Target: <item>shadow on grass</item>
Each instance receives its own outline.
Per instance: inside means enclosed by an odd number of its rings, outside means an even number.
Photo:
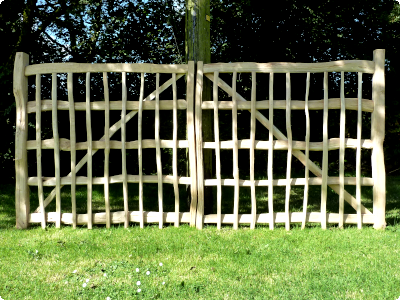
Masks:
[[[15,186],[11,184],[0,185],[0,229],[15,227]],[[400,223],[400,177],[387,177],[387,188],[386,221],[388,226]],[[154,183],[144,184],[143,197],[145,211],[159,211],[158,202],[158,185]],[[124,211],[122,184],[110,184],[110,211]],[[290,201],[290,211],[295,212],[303,211],[304,186],[292,186]],[[307,212],[320,212],[321,192],[321,186],[310,186]],[[175,208],[175,196],[172,184],[163,184],[163,212],[173,212]],[[98,185],[93,186],[92,207],[93,213],[105,211],[104,193],[103,186]],[[222,187],[222,214],[233,214],[234,187]],[[251,204],[250,187],[240,187],[239,214],[251,214]],[[257,213],[268,213],[268,187],[256,187]],[[285,187],[274,186],[274,212],[285,212]],[[83,214],[87,212],[87,199],[86,186],[77,186],[76,195],[77,213]],[[138,191],[138,184],[128,184],[128,192],[129,210],[139,210]],[[61,189],[62,212],[72,212],[70,187],[66,186]],[[327,212],[338,212],[339,197],[332,189],[328,188]],[[372,211],[373,207],[372,196],[372,187],[362,187],[362,202],[365,207]],[[180,212],[189,212],[189,207],[187,203],[186,185],[179,185]],[[30,208],[31,214],[39,206],[37,187],[32,187]],[[356,213],[354,209],[345,201],[345,213]],[[355,186],[346,186],[346,190],[355,197],[356,190]],[[46,212],[55,211],[55,199],[46,208]],[[52,189],[51,187],[44,187],[45,198],[49,195]],[[216,213],[216,187],[214,187],[214,204],[213,213]]]

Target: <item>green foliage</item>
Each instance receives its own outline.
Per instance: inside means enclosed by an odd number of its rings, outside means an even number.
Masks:
[[[184,61],[185,39],[184,25],[185,0],[117,1],[70,0],[66,1],[46,0],[6,0],[1,4],[0,33],[4,55],[0,58],[0,122],[3,128],[0,149],[0,160],[2,180],[12,181],[14,172],[14,150],[15,108],[12,90],[12,76],[15,53],[21,51],[30,53],[30,64],[54,62],[122,62],[179,63]],[[267,3],[244,0],[228,1],[211,1],[211,40],[212,62],[256,61],[260,62],[283,61],[317,62],[341,59],[372,59],[372,50],[385,47],[387,60],[386,81],[386,124],[387,132],[385,145],[386,165],[389,172],[400,168],[398,157],[400,149],[396,146],[399,140],[398,105],[397,96],[399,92],[398,78],[399,62],[398,44],[400,24],[398,20],[399,4],[395,1],[361,0],[315,2],[307,5],[299,1],[277,1],[272,9]],[[292,99],[304,99],[305,80],[300,76],[292,80]],[[75,74],[74,79],[74,101],[84,101],[84,77]],[[312,75],[310,99],[322,99],[321,78]],[[353,97],[357,91],[355,75],[346,74],[346,96]],[[102,99],[102,79],[93,78],[91,95],[93,99]],[[230,116],[221,117],[221,136],[230,139]],[[329,96],[337,96],[339,91],[338,74],[331,74]],[[120,81],[117,76],[110,76],[113,99],[120,97]],[[267,87],[261,76],[258,82],[257,98],[264,100],[268,97]],[[364,75],[363,98],[371,99],[371,76]],[[329,133],[336,138],[339,126],[334,111],[329,123]],[[239,134],[248,138],[248,118],[241,114]],[[52,134],[50,118],[43,118],[43,138],[50,138]],[[285,99],[285,90],[277,77],[275,89],[275,99]],[[312,139],[320,140],[319,115],[315,112],[316,120],[311,133]],[[241,93],[248,98],[250,81],[243,76],[240,83]],[[50,96],[49,81],[43,78],[42,96],[48,100]],[[59,98],[66,101],[66,80],[60,79]],[[348,117],[346,121],[349,129],[346,135],[354,136],[355,118]],[[137,95],[139,88],[137,82],[132,82],[128,93]],[[369,132],[369,114],[366,115],[363,131],[367,139]],[[275,120],[278,128],[285,129],[284,118],[277,116]],[[33,77],[30,81],[29,99],[34,100]],[[297,134],[299,141],[304,139],[303,128]],[[99,135],[103,129],[100,125],[92,134]],[[221,92],[221,101],[230,99]],[[34,115],[30,115],[30,123],[35,124]],[[260,131],[260,140],[268,134]],[[33,161],[29,168],[36,168]],[[338,159],[330,157],[330,162]]]

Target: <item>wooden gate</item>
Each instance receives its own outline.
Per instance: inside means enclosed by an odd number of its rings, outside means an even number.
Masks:
[[[124,64],[92,64],[60,63],[33,65],[29,66],[29,55],[17,52],[14,71],[14,91],[17,107],[16,154],[16,214],[17,228],[26,228],[29,223],[40,223],[44,229],[47,222],[54,222],[58,228],[61,223],[76,225],[87,224],[88,228],[92,228],[92,224],[104,224],[108,227],[114,223],[124,223],[126,228],[130,222],[139,222],[141,227],[147,222],[158,222],[161,229],[164,222],[173,223],[177,226],[182,222],[195,224],[196,201],[197,197],[193,110],[194,106],[194,62],[184,65]],[[158,212],[143,212],[143,183],[158,183]],[[109,187],[111,183],[122,183],[123,189],[124,211],[110,212]],[[160,140],[160,110],[173,110],[173,140]],[[144,148],[156,148],[157,175],[142,175],[142,153]],[[110,101],[107,73],[111,72],[121,73],[122,77],[122,101]],[[142,140],[142,118],[143,110],[153,110],[155,114],[155,139]],[[86,102],[74,102],[73,91],[73,73],[86,73]],[[90,73],[103,73],[104,101],[92,101],[90,94]],[[91,119],[91,113],[96,110],[104,111],[105,123],[105,134],[100,140],[92,141],[92,127],[94,123]],[[104,185],[105,213],[92,213],[92,188],[93,184]],[[180,147],[189,149],[190,173],[189,177],[177,176],[177,151]],[[75,111],[86,111],[86,122],[87,142],[76,143]],[[54,149],[55,177],[42,177],[42,161],[49,158],[42,158],[42,149]],[[189,212],[180,212],[178,184],[191,185],[192,204]],[[122,167],[122,175],[109,176],[109,157],[110,149],[121,149]],[[175,197],[175,212],[163,212],[163,183],[173,184]],[[127,81],[127,73],[137,73],[141,75],[140,92],[136,91],[133,95],[139,95],[135,101],[128,101]],[[52,111],[52,121],[53,139],[41,140],[41,115],[42,111]],[[87,185],[87,214],[76,214],[76,185]],[[69,111],[70,140],[59,136],[57,113],[60,109]],[[173,148],[173,175],[162,175],[161,152],[162,148]],[[92,157],[98,150],[104,150],[104,177],[93,178],[92,173]],[[133,175],[127,173],[126,153],[128,149],[138,149],[139,174]],[[177,109],[187,111],[187,140],[177,140]],[[139,211],[130,211],[128,200],[128,183],[139,183]],[[68,101],[63,101],[57,98],[57,76],[60,72],[68,75]],[[61,188],[65,185],[71,185],[72,213],[61,213]],[[51,100],[41,100],[41,78],[43,74],[52,74],[52,85]],[[65,177],[60,177],[60,150],[71,152],[71,172]],[[27,150],[37,150],[37,176],[28,178]],[[126,141],[127,124],[136,114],[138,118],[137,129],[138,141]],[[156,90],[146,97],[144,94],[145,74],[156,74]],[[30,213],[29,185],[38,187],[39,206],[34,213]],[[29,113],[36,113],[36,140],[27,140],[28,125],[27,118]],[[178,100],[176,80],[186,76],[187,99]],[[28,76],[36,75],[36,100],[28,101]],[[121,110],[121,119],[110,127],[110,110]],[[172,85],[173,100],[160,100],[160,94]],[[56,197],[56,212],[46,212],[46,206]],[[51,186],[55,187],[48,197],[44,199],[43,186]],[[76,150],[87,151],[86,155],[76,164]],[[171,74],[171,78],[160,85],[160,73]],[[87,163],[87,176],[79,176],[75,174]],[[121,141],[109,140],[120,128]],[[128,97],[133,97],[131,92]]]
[[[183,65],[127,64],[88,64],[62,63],[29,65],[29,56],[24,53],[17,53],[14,70],[14,93],[16,100],[16,220],[17,228],[27,228],[29,223],[41,223],[43,229],[49,221],[60,227],[61,223],[76,225],[87,224],[89,229],[94,224],[124,223],[127,228],[130,222],[139,222],[141,227],[150,222],[157,222],[161,228],[165,222],[176,224],[186,222],[201,229],[205,223],[215,223],[219,229],[222,224],[233,224],[234,230],[241,224],[249,224],[252,229],[257,224],[268,224],[272,230],[276,223],[284,223],[288,231],[291,223],[301,222],[304,229],[306,222],[319,222],[324,230],[328,223],[336,223],[341,227],[347,223],[357,224],[360,229],[363,224],[374,224],[375,228],[385,228],[386,185],[383,151],[385,113],[384,50],[374,50],[374,61],[341,61],[321,63],[232,63],[204,64],[198,61],[196,79],[193,62]],[[306,135],[304,141],[293,141],[291,115],[293,110],[304,110],[306,118]],[[143,211],[143,183],[158,183],[158,211]],[[310,143],[310,110],[323,110],[322,141]],[[305,100],[291,100],[291,75],[295,73],[307,74]],[[160,110],[173,110],[173,140],[160,140]],[[156,148],[157,175],[142,175],[142,153],[144,148]],[[214,142],[202,141],[202,113],[203,109],[212,109],[214,113]],[[109,186],[113,183],[122,183],[124,211],[111,212],[109,200]],[[222,109],[232,111],[232,139],[220,141],[219,113]],[[90,73],[103,73],[104,101],[92,101],[90,95]],[[73,73],[86,73],[86,102],[74,102],[73,91]],[[121,73],[122,101],[110,101],[107,72]],[[143,110],[153,110],[155,114],[155,138],[148,140],[142,138]],[[287,151],[286,179],[274,178],[273,165],[273,152]],[[216,186],[217,214],[204,215],[204,186]],[[96,110],[104,111],[105,125],[104,137],[93,141],[91,112]],[[215,153],[215,179],[203,179],[203,149],[213,149]],[[105,212],[92,213],[92,188],[93,184],[104,185]],[[345,97],[344,72],[358,72],[358,98]],[[340,109],[340,137],[328,139],[328,110]],[[233,178],[221,179],[221,149],[233,151]],[[310,78],[313,73],[322,73],[323,100],[309,100]],[[267,179],[255,180],[255,150],[268,151],[267,162],[264,167],[267,171]],[[126,80],[127,72],[140,74],[140,89],[137,101],[129,101]],[[344,156],[346,147],[356,149],[356,177],[344,176]],[[291,188],[296,185],[304,186],[303,212],[290,211]],[[177,151],[180,147],[188,149],[190,170],[188,176],[177,176]],[[52,149],[54,153],[54,177],[42,177],[42,149]],[[250,115],[249,139],[238,139],[238,110],[248,110]],[[250,179],[239,179],[239,149],[248,149],[250,153]],[[122,174],[109,176],[109,149],[121,149]],[[76,185],[87,185],[87,214],[77,214],[75,197]],[[85,111],[87,139],[83,142],[76,142],[75,111]],[[286,100],[274,100],[274,76],[277,72],[286,74]],[[310,184],[321,186],[320,212],[307,211]],[[175,210],[171,212],[163,212],[163,182],[174,186]],[[180,212],[178,184],[191,185],[190,212]],[[222,186],[234,186],[233,213],[222,214]],[[372,178],[361,177],[361,149],[372,149]],[[239,191],[241,187],[250,187],[251,201],[251,214],[239,214]],[[340,98],[328,98],[328,72],[340,72]],[[345,137],[346,110],[357,110],[357,137]],[[41,140],[41,115],[43,111],[52,111],[52,139]],[[251,96],[247,100],[237,90],[238,75],[242,73],[251,73]],[[172,175],[162,175],[161,148],[169,148],[173,150]],[[139,183],[139,211],[129,211],[128,183]],[[59,135],[57,112],[63,110],[69,111],[69,140]],[[98,150],[104,150],[104,177],[92,177],[93,162],[92,157]],[[177,109],[186,110],[187,140],[177,140]],[[72,213],[61,213],[61,188],[65,185],[71,185]],[[138,149],[138,175],[128,174],[127,170],[126,153],[128,149]],[[328,176],[328,153],[332,150],[339,150],[339,177]],[[257,97],[257,74],[267,74],[269,89],[268,100],[262,100]],[[284,212],[274,211],[274,186],[286,186]],[[60,72],[67,75],[68,101],[57,99],[57,76]],[[361,186],[373,186],[373,213],[361,204]],[[70,151],[71,171],[68,176],[60,177],[60,150]],[[268,209],[257,211],[256,187],[268,187]],[[52,74],[51,100],[43,100],[41,96],[41,79],[43,74]],[[328,186],[339,195],[338,213],[327,213],[327,198]],[[362,99],[362,74],[372,74],[372,100]],[[361,139],[362,112],[371,113],[371,139]],[[126,123],[138,114],[137,140],[126,141]],[[37,174],[33,177],[28,177],[27,150],[36,150]],[[305,167],[304,178],[292,178],[291,162],[294,155]],[[286,136],[274,124],[274,110],[285,110]],[[29,185],[38,187],[39,207],[31,214],[29,190]],[[144,93],[145,74],[156,74],[155,90],[146,97]],[[176,94],[176,81],[186,75],[186,100],[178,100]],[[36,114],[36,139],[28,141],[28,116],[31,112]],[[28,102],[28,76],[36,75],[36,99]],[[202,101],[203,80],[210,80],[213,85],[212,99]],[[256,140],[256,121],[268,129],[268,140]],[[323,151],[322,169],[309,159],[309,151]],[[110,127],[110,110],[121,110],[121,119]],[[161,100],[159,95],[172,85],[173,100]],[[232,101],[219,101],[218,88],[232,97]],[[344,200],[356,210],[354,214],[344,214]],[[356,185],[356,198],[345,190],[344,185]],[[46,206],[56,198],[56,212],[46,212]],[[160,86],[160,73],[170,73],[172,77]],[[43,186],[54,186],[53,191],[44,200]],[[232,77],[231,84],[221,79],[221,73],[229,73]],[[76,150],[87,151],[86,155],[77,163]],[[87,163],[87,176],[77,176],[77,172]],[[121,128],[121,141],[109,139]],[[313,173],[317,177],[310,177],[309,172]]]
[[[275,223],[285,223],[285,228],[289,231],[291,223],[301,222],[303,229],[306,222],[320,222],[322,228],[326,228],[328,223],[338,223],[340,228],[346,223],[356,223],[360,229],[363,224],[374,224],[375,228],[385,228],[385,173],[383,151],[385,112],[384,87],[384,50],[374,50],[374,61],[341,61],[321,63],[228,63],[206,64],[199,62],[197,68],[196,107],[196,146],[198,185],[197,228],[201,229],[204,223],[216,223],[218,228],[223,224],[233,224],[233,228],[237,229],[239,224],[248,223],[252,229],[257,224],[268,223],[271,230]],[[291,110],[304,110],[306,117],[306,134],[305,141],[294,141],[292,137]],[[310,123],[309,110],[323,110],[323,142],[310,142]],[[291,100],[291,77],[292,73],[307,73],[305,101]],[[268,150],[268,178],[264,180],[254,180],[255,150]],[[205,109],[214,109],[214,142],[203,142],[201,125],[202,113]],[[232,140],[221,141],[219,136],[219,110],[232,110]],[[274,179],[273,166],[273,151],[287,150],[286,179]],[[324,100],[309,100],[310,75],[314,73],[323,73]],[[204,186],[217,186],[217,214],[204,215]],[[202,153],[205,148],[215,150],[215,179],[204,179],[202,160]],[[250,149],[250,180],[239,179],[238,157],[238,149]],[[221,179],[221,149],[233,149],[233,178]],[[344,72],[358,72],[358,98],[345,98]],[[290,212],[290,192],[293,185],[304,186],[303,212]],[[328,109],[340,109],[340,137],[328,139]],[[309,192],[309,185],[321,185],[321,212],[308,212],[307,207]],[[238,110],[248,110],[251,116],[249,131],[249,139],[238,140]],[[344,156],[345,148],[357,149],[356,156],[356,177],[344,177]],[[345,136],[345,109],[358,111],[357,128],[357,137],[349,138]],[[221,214],[222,186],[234,186],[233,212],[229,214]],[[237,82],[239,73],[251,73],[251,99],[246,99],[237,92]],[[263,101],[256,97],[256,76],[261,73],[269,73],[269,80],[264,84],[269,85],[269,98]],[[286,74],[286,100],[274,100],[274,76],[277,72]],[[239,214],[239,189],[246,186],[251,188],[251,214]],[[372,149],[372,178],[361,178],[361,149]],[[328,98],[328,72],[340,72],[340,98]],[[285,212],[274,212],[273,186],[286,186]],[[339,177],[328,176],[328,151],[339,149]],[[256,187],[268,186],[268,211],[257,211]],[[327,213],[327,186],[339,194],[339,202],[338,213]],[[373,186],[373,213],[361,204],[361,186]],[[371,113],[372,120],[371,129],[371,139],[361,139],[362,111]],[[372,100],[362,99],[362,73],[372,74]],[[273,123],[274,110],[286,110],[286,137]],[[292,155],[300,160],[305,167],[305,178],[292,178],[291,165]],[[269,140],[255,141],[256,120],[269,130]],[[213,88],[212,100],[202,101],[203,80],[211,80]],[[309,151],[323,151],[322,169],[309,159]],[[218,88],[222,90],[232,97],[232,101],[219,101]],[[356,185],[356,199],[344,189],[344,185]],[[344,214],[344,201],[348,202],[355,210],[356,214]],[[233,76],[231,84],[220,79],[220,73],[229,73]],[[309,178],[310,170],[316,177]]]

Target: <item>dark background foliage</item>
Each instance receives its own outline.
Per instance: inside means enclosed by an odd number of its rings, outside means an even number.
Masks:
[[[30,54],[30,64],[56,62],[119,62],[178,63],[185,62],[185,1],[179,0],[151,1],[34,0],[5,0],[0,6],[0,37],[4,54],[0,57],[0,123],[2,127],[2,142],[0,146],[0,169],[2,182],[12,182],[14,178],[14,160],[15,102],[12,91],[12,76],[15,53],[21,51]],[[372,60],[373,49],[386,48],[386,122],[385,155],[387,172],[393,174],[400,168],[398,143],[400,130],[399,117],[399,63],[400,5],[395,1],[372,0],[276,1],[272,7],[265,1],[215,1],[211,0],[211,44],[212,62],[235,62],[244,61],[267,62],[281,61],[296,62],[319,62],[339,60],[361,59]],[[304,112],[294,111],[292,115],[293,139],[304,140],[305,132],[305,121]],[[292,74],[292,100],[303,100],[305,93],[305,74]],[[311,117],[312,126],[311,141],[322,141],[322,112],[313,111]],[[231,112],[225,111],[220,113],[221,140],[231,140]],[[322,75],[313,73],[309,99],[323,99]],[[85,101],[85,76],[74,75],[74,101]],[[121,100],[121,77],[114,74],[109,74],[111,100]],[[103,99],[102,77],[93,74],[91,85],[91,99],[99,101]],[[238,117],[239,122],[238,133],[240,138],[249,138],[250,115],[243,111]],[[257,80],[257,100],[268,99],[268,76],[258,75]],[[339,111],[329,111],[329,137],[339,137]],[[104,114],[93,113],[92,120],[97,123],[93,128],[93,139],[99,139],[104,133]],[[128,99],[138,100],[139,79],[132,74],[128,76]],[[355,74],[346,74],[346,97],[357,97],[357,80]],[[247,74],[242,74],[238,86],[240,92],[246,99],[250,98],[251,77]],[[277,74],[275,78],[274,99],[285,99],[284,75]],[[351,111],[346,113],[347,135],[356,139],[356,112]],[[172,129],[170,112],[162,112],[162,138],[171,138]],[[156,172],[153,150],[145,150],[145,174]],[[329,97],[339,97],[339,74],[330,74],[330,84]],[[43,113],[43,138],[52,138],[51,113]],[[285,172],[286,151],[276,152],[275,157],[276,164],[275,173]],[[50,99],[51,80],[50,76],[42,78],[42,99]],[[59,79],[58,99],[67,100],[66,80],[61,74]],[[231,177],[231,153],[223,156],[223,176]],[[286,134],[284,111],[276,111],[274,123]],[[364,75],[363,98],[371,99],[371,76]],[[153,115],[146,114],[148,125],[143,137],[154,138]],[[241,155],[240,167],[242,179],[248,175],[248,155]],[[103,154],[95,154],[95,175],[102,176]],[[171,172],[170,151],[166,150],[162,153],[165,173]],[[370,114],[364,113],[363,138],[369,138],[370,126]],[[85,122],[83,118],[78,125],[78,142],[86,139]],[[119,174],[120,157],[114,154],[111,158],[114,174]],[[256,139],[268,139],[268,132],[258,123]],[[370,172],[369,151],[364,151],[364,173]],[[338,153],[331,151],[329,160],[333,171],[338,161]],[[35,117],[32,113],[29,117],[31,131],[28,138],[34,139]],[[29,171],[32,175],[36,174],[34,151],[30,151],[31,158]],[[69,156],[68,152],[61,154],[65,157],[66,165],[62,167],[62,176],[69,171]],[[351,170],[354,151],[345,150],[349,161],[345,170]],[[68,124],[68,113],[59,112],[59,124]],[[69,138],[69,126],[59,126],[61,137]],[[131,151],[128,155],[128,162],[136,166],[137,152]],[[257,152],[256,160],[266,164],[266,151]],[[30,78],[29,100],[34,100],[34,78]],[[146,92],[154,90],[155,80],[151,77],[146,84]],[[130,129],[127,140],[135,140],[138,132]],[[321,162],[321,152],[312,153],[312,160]],[[52,163],[50,158],[46,164],[49,171],[44,176],[51,176]],[[160,99],[171,99],[170,91],[166,91]],[[180,162],[180,173],[184,172],[185,162],[183,157]],[[180,139],[185,137],[185,128],[180,125]],[[111,117],[114,122],[120,117],[115,110]],[[185,97],[184,87],[180,91],[179,98]],[[224,93],[220,92],[221,99],[230,100]],[[134,129],[136,121],[131,121],[130,128]],[[293,167],[301,165],[293,159]],[[137,175],[137,170],[132,167],[131,173]],[[232,80],[230,76],[225,76],[227,83]],[[121,134],[116,134],[114,138],[119,139]],[[180,113],[180,120],[186,117]],[[47,155],[53,155],[49,149]],[[85,154],[78,153],[78,158]]]

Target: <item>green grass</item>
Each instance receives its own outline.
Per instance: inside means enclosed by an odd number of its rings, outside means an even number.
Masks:
[[[258,226],[254,231],[243,225],[238,231],[232,230],[232,226],[225,226],[219,231],[213,226],[207,226],[201,232],[184,224],[179,229],[169,225],[160,230],[157,224],[140,229],[135,223],[128,229],[117,225],[107,230],[104,226],[96,226],[90,231],[84,225],[75,230],[68,226],[57,229],[51,224],[43,231],[39,225],[33,225],[27,230],[15,230],[14,185],[0,185],[0,296],[4,299],[122,299],[394,299],[400,298],[400,177],[387,177],[387,230],[381,231],[365,225],[361,231],[349,224],[343,231],[332,225],[326,231],[321,230],[319,225],[309,225],[302,231],[296,223],[288,233],[281,225],[271,232],[267,226]],[[119,210],[123,208],[121,188],[117,187],[111,191],[112,209]],[[145,209],[153,209],[157,198],[154,187],[148,186],[145,196]],[[302,188],[294,188],[292,192],[293,210],[301,211]],[[85,213],[86,194],[83,186],[77,193],[79,212]],[[94,194],[94,212],[103,210],[101,189],[96,188]],[[310,209],[318,210],[318,188],[310,194]],[[224,191],[224,210],[232,212],[232,207],[226,199],[230,198],[231,188]],[[170,208],[172,192],[165,186],[165,207]],[[248,213],[246,193],[244,188],[240,211]],[[369,189],[364,189],[363,197],[366,207],[371,208]],[[265,191],[258,189],[260,201],[259,210],[265,205]],[[284,194],[277,187],[276,208],[281,204]],[[137,194],[134,186],[130,186],[133,203]],[[337,195],[330,194],[328,203],[337,201]],[[336,204],[328,205],[328,210],[337,211]],[[64,211],[70,211],[67,202],[63,206]],[[33,188],[31,202],[36,202]],[[69,197],[67,188],[63,193],[63,197]],[[181,190],[181,198],[184,199],[185,190]],[[182,209],[186,205],[182,199]],[[37,208],[32,204],[31,211]]]

